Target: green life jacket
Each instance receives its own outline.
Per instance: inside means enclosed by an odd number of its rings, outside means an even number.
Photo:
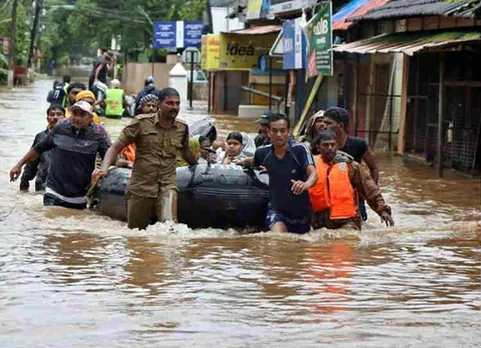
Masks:
[[[124,91],[121,89],[108,89],[106,95],[106,109],[105,114],[109,116],[122,116],[123,112],[123,101]]]

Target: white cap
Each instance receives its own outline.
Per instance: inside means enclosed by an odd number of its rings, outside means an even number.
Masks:
[[[74,104],[71,108],[71,111],[78,109],[86,112],[92,115],[92,107],[88,102],[84,101],[78,101],[78,102]]]
[[[120,81],[117,79],[113,79],[111,82],[111,88],[119,88],[120,86]]]

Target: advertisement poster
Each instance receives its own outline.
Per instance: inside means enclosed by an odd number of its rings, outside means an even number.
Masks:
[[[301,69],[306,67],[306,38],[301,27],[302,21],[301,17],[294,20],[288,20],[283,23],[283,69],[287,70],[294,69]]]
[[[333,62],[332,39],[332,24],[331,20],[332,16],[332,5],[330,1],[324,5],[320,6],[316,14],[307,24],[304,29],[307,40],[307,55],[308,59],[307,64],[307,76],[311,77],[319,75],[328,76],[333,76]]]

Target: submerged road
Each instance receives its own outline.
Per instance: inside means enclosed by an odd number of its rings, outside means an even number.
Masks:
[[[40,194],[18,192],[18,182],[9,184],[8,171],[28,149],[36,133],[45,127],[46,94],[52,83],[48,80],[11,91],[0,90],[0,284],[0,347],[205,347],[215,345],[221,347],[479,347],[481,343],[481,259],[476,229],[480,218],[480,182],[449,171],[443,180],[436,179],[434,170],[404,163],[400,158],[380,157],[381,183],[386,200],[393,208],[396,227],[391,229],[382,226],[372,211],[362,232],[319,230],[303,236],[265,233],[244,234],[240,231],[207,229],[193,230],[184,225],[158,224],[142,232],[128,230],[125,224],[85,211],[80,212],[59,208],[43,208]],[[227,117],[213,119],[224,135],[231,129],[255,132],[255,123]],[[193,111],[183,111],[181,116],[191,122],[205,116],[205,108],[200,105]],[[105,120],[107,129],[115,136],[125,121]]]

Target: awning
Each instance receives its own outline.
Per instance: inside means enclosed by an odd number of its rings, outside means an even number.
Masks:
[[[351,19],[365,14],[369,11],[385,4],[389,1],[387,0],[353,0],[345,5],[334,14],[332,18],[332,30],[347,30],[350,26],[354,24]]]
[[[434,50],[471,42],[481,42],[481,31],[448,31],[438,32],[415,32],[391,34],[384,34],[370,38],[340,45],[333,48],[334,52],[343,52],[363,54],[384,53],[403,53],[411,56],[415,53],[424,50]]]
[[[251,27],[246,29],[242,29],[234,31],[224,32],[230,34],[251,35],[262,35],[279,32],[281,31],[282,27],[281,25],[267,25],[265,26],[259,26]]]

